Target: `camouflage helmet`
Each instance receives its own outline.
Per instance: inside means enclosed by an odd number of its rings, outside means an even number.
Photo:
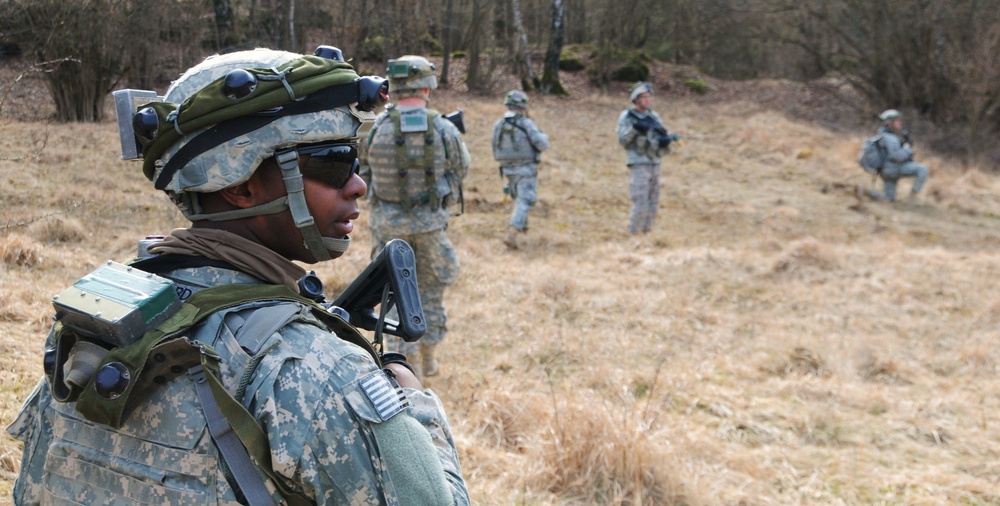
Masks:
[[[388,60],[387,73],[390,93],[398,97],[411,96],[423,89],[437,89],[437,80],[435,74],[436,66],[423,57],[410,55]]]
[[[888,124],[893,121],[902,117],[901,113],[894,109],[889,109],[882,112],[879,117],[883,124]]]
[[[653,87],[651,83],[647,82],[636,82],[629,90],[629,101],[634,102],[638,97],[644,93],[653,93]]]
[[[212,192],[247,181],[264,160],[274,155],[277,149],[337,139],[355,138],[363,120],[369,116],[347,104],[336,107],[300,114],[285,115],[245,133],[219,143],[193,156],[181,166],[171,160],[182,155],[187,145],[199,137],[202,131],[185,132],[154,161],[155,166],[153,178],[158,188],[173,193]],[[281,74],[273,71],[303,56],[295,53],[266,49],[258,49],[213,56],[187,71],[168,88],[164,101],[173,104],[181,104],[180,111],[186,101],[209,100],[208,93],[217,92],[211,85],[238,75],[256,83],[257,88],[266,78],[266,73]],[[347,83],[359,78],[349,65],[345,64],[327,73],[339,74],[333,81]],[[177,168],[170,174],[164,174],[164,169],[173,166]],[[239,102],[230,95],[231,102]]]
[[[507,93],[503,104],[509,107],[515,107],[523,109],[526,109],[528,104],[528,97],[524,92],[513,90]]]
[[[290,210],[308,248],[317,261],[331,258],[329,251],[346,251],[349,238],[328,238],[320,236],[301,191],[301,182],[288,184],[291,178],[301,181],[296,146],[328,142],[356,143],[361,122],[374,120],[373,108],[388,101],[385,80],[379,77],[359,77],[335,47],[321,46],[310,56],[283,51],[259,49],[212,56],[187,71],[169,87],[162,100],[145,104],[132,118],[144,162],[143,171],[157,189],[164,190],[188,219],[222,221]],[[214,192],[246,182],[265,160],[273,156],[278,160],[286,182],[287,198],[239,211],[204,213],[198,194]]]

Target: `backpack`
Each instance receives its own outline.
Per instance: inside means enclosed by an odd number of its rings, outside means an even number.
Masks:
[[[882,136],[879,135],[867,138],[863,143],[858,159],[858,162],[865,171],[871,173],[876,174],[880,173],[885,164],[887,156],[887,152],[882,142]]]

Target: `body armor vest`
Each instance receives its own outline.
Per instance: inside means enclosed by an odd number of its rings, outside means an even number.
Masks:
[[[428,202],[435,211],[441,206],[442,199],[450,193],[449,183],[445,178],[446,155],[443,139],[433,126],[439,115],[438,111],[421,109],[400,112],[397,108],[390,108],[382,119],[371,129],[369,159],[372,175],[372,190],[374,197],[380,200],[400,205],[408,209]]]
[[[494,158],[498,161],[515,161],[527,163],[539,161],[540,153],[534,147],[524,127],[519,124],[520,116],[512,116],[503,119],[499,126],[500,130],[494,148]]]
[[[158,377],[135,381],[150,381],[157,384],[142,402],[143,409],[123,418],[117,429],[90,420],[83,413],[94,413],[94,409],[79,409],[78,402],[52,402],[41,416],[48,416],[56,434],[48,450],[43,480],[45,487],[43,504],[160,504],[200,506],[206,504],[233,505],[246,504],[242,494],[231,485],[233,479],[210,429],[198,388],[199,378],[178,368],[165,380]],[[335,316],[318,320],[308,305],[283,295],[270,285],[243,285],[241,294],[219,292],[217,297],[244,301],[214,311],[184,333],[184,339],[210,345],[219,358],[218,377],[228,394],[242,404],[245,396],[252,396],[262,383],[273,377],[284,362],[295,357],[274,355],[276,347],[281,341],[279,330],[294,320],[329,327],[349,341],[359,343],[365,340],[351,325]],[[282,489],[280,496],[273,480],[265,480],[266,489],[279,505],[283,495],[288,504],[306,504],[305,499]],[[174,357],[159,358],[154,347],[146,364],[161,361],[168,367]],[[273,365],[265,368],[260,361],[266,356],[278,359],[265,362]],[[102,491],[100,497],[89,497],[95,489]],[[267,294],[254,301],[255,293]]]

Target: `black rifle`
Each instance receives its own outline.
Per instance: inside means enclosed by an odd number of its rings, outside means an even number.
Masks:
[[[462,135],[466,133],[464,122],[464,112],[461,108],[453,112],[441,116],[446,119],[455,125]]]
[[[331,312],[346,313],[348,321],[354,326],[375,332],[375,342],[380,344],[382,332],[400,337],[407,342],[417,341],[426,331],[426,324],[419,296],[414,253],[409,244],[402,239],[393,239],[387,243],[383,249],[355,279],[332,303]],[[386,319],[386,313],[395,306],[400,321]],[[374,312],[377,305],[381,305],[379,316]]]
[[[663,125],[652,116],[643,117],[639,117],[632,109],[628,113],[634,121],[633,127],[639,132],[644,134],[651,131],[655,134],[654,138],[660,146],[667,146],[671,142],[679,140],[679,135],[669,133]]]

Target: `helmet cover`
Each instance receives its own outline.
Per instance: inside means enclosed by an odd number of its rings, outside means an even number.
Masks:
[[[528,97],[524,92],[513,90],[506,94],[504,105],[511,107],[516,107],[526,109],[528,104]]]
[[[437,80],[434,73],[436,66],[424,57],[412,55],[407,55],[394,59],[389,59],[387,67],[387,77],[389,81],[390,93],[398,97],[407,96],[399,93],[424,89],[437,89]]]
[[[348,105],[298,115],[287,115],[201,152],[170,176],[163,189],[174,194],[189,192],[212,192],[244,182],[249,179],[262,162],[275,154],[276,150],[293,146],[331,140],[355,138],[364,115]],[[179,104],[198,99],[204,94],[217,91],[210,86],[236,70],[245,69],[257,74],[258,70],[271,72],[304,56],[296,53],[266,49],[258,49],[213,56],[187,71],[168,88],[164,102]],[[179,141],[169,146],[156,161],[152,180],[157,181],[163,169],[173,156],[206,129],[200,129],[193,132],[184,132]],[[358,77],[348,64],[340,64],[326,74],[336,73],[335,82],[349,82]],[[169,123],[160,129],[171,129]]]
[[[638,82],[632,86],[629,91],[629,98],[630,102],[634,102],[641,94],[646,93],[653,94],[653,87],[651,83],[647,82]]]
[[[893,121],[902,117],[900,112],[894,109],[889,109],[882,112],[879,116],[880,120],[885,124],[887,124]]]

